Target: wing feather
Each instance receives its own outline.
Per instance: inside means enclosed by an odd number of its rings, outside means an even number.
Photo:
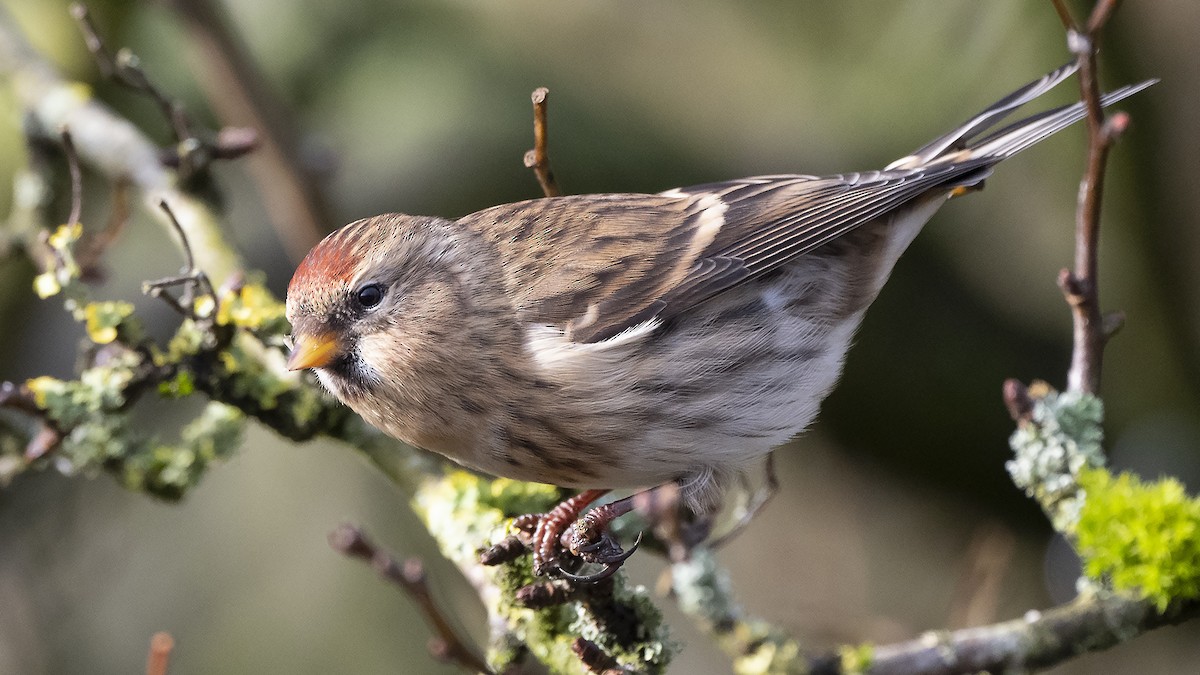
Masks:
[[[503,259],[508,293],[520,318],[525,322],[558,327],[575,342],[600,342],[652,318],[665,321],[738,284],[767,273],[847,233],[927,195],[981,183],[997,163],[1083,118],[1082,104],[1064,106],[1025,118],[979,140],[975,139],[1021,105],[1046,92],[1074,72],[1070,64],[1013,92],[955,129],[883,170],[821,177],[798,175],[761,176],[647,194],[580,195],[533,200],[491,208],[462,218],[459,222],[491,241]],[[1152,81],[1115,90],[1101,100],[1106,106],[1151,85]]]

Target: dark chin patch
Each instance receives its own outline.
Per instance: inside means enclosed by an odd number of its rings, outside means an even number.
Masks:
[[[344,400],[359,400],[371,393],[370,385],[371,381],[366,375],[363,368],[364,364],[352,354],[345,354],[324,369],[336,386],[335,394]]]

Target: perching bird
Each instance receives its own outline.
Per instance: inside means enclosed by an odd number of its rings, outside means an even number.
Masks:
[[[825,176],[779,175],[747,178],[646,194],[594,194],[537,199],[489,208],[456,220],[392,214],[358,220],[326,237],[301,262],[287,290],[287,314],[295,333],[288,368],[312,368],[333,394],[387,434],[490,474],[589,490],[538,522],[534,562],[541,572],[558,568],[560,534],[588,503],[609,489],[677,483],[691,509],[712,513],[732,479],[808,426],[839,377],[852,336],[904,250],[946,199],[980,187],[995,165],[1085,117],[1081,103],[1043,112],[983,136],[1006,115],[1065,80],[1076,68],[1069,64],[1010,94],[959,127],[880,171]],[[582,543],[571,551],[613,569],[625,557],[618,546]],[[1150,80],[1103,96],[1106,106],[1154,84]]]

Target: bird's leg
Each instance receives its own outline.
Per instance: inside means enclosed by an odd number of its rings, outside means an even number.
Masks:
[[[532,543],[533,553],[533,570],[535,575],[544,575],[556,570],[566,574],[558,560],[558,550],[561,539],[568,526],[576,520],[584,509],[609,491],[597,489],[584,491],[565,500],[547,513],[537,517]],[[524,519],[527,523],[530,518],[527,516],[517,520]]]
[[[710,547],[715,550],[722,547],[743,531],[750,522],[777,493],[780,486],[774,463],[774,452],[767,455],[765,467],[765,483],[751,495],[748,503],[735,523],[728,531],[709,543]]]

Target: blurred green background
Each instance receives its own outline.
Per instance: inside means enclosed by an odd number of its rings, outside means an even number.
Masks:
[[[303,156],[324,175],[336,223],[390,210],[451,216],[540,194],[520,156],[532,143],[529,91],[549,86],[551,162],[565,192],[657,191],[684,184],[775,172],[823,173],[881,167],[1069,57],[1054,9],[1044,0],[844,0],[836,3],[433,1],[226,0],[230,20],[303,131]],[[1071,556],[1003,472],[1010,423],[999,395],[1005,377],[1063,382],[1069,354],[1070,318],[1053,278],[1071,259],[1074,200],[1083,163],[1083,133],[1077,127],[1000,167],[984,192],[948,204],[911,249],[864,323],[840,386],[812,431],[777,454],[784,488],[762,518],[722,554],[747,607],[813,644],[910,638],[927,629],[999,620],[1070,598],[1076,573]],[[177,640],[172,673],[457,672],[426,656],[428,632],[408,599],[328,548],[324,536],[343,519],[360,523],[394,551],[426,557],[439,596],[477,637],[483,634],[482,611],[454,569],[439,559],[399,492],[349,451],[333,444],[297,445],[255,428],[242,451],[178,505],[124,492],[109,477],[65,478],[52,471],[24,475],[0,491],[0,673],[127,673],[141,670],[151,633],[167,629]],[[1155,76],[1164,82],[1124,104],[1135,124],[1113,155],[1104,221],[1102,296],[1105,308],[1125,310],[1129,321],[1107,352],[1104,387],[1112,462],[1151,477],[1170,472],[1200,490],[1200,163],[1200,51],[1193,48],[1200,4],[1190,0],[1125,3],[1107,34],[1101,70],[1108,87]],[[214,128],[221,125],[198,85],[204,56],[174,10],[165,3],[112,0],[89,4],[111,47],[131,46],[152,76]],[[29,263],[9,258],[0,269],[0,379],[70,374],[81,332],[54,303],[35,300]],[[1,0],[42,53],[166,145],[170,131],[152,103],[100,79],[61,0]],[[261,190],[244,160],[217,167],[230,235],[281,296],[295,261],[269,224]],[[1200,627],[1186,624],[1062,667],[1058,673],[1188,672],[1200,658]],[[162,230],[139,215],[111,251],[101,297],[136,299],[141,280],[175,272],[180,263]],[[727,673],[728,662],[681,618],[667,611],[683,649],[673,673]],[[24,157],[15,102],[7,83],[0,91],[0,185],[8,185]],[[84,223],[105,221],[109,190],[95,177],[88,180]],[[641,554],[630,567],[635,578],[652,586],[663,561]],[[162,406],[145,415],[169,434],[188,411]],[[176,320],[154,301],[136,301],[163,336]],[[0,213],[8,213],[10,193],[0,189]],[[1076,94],[1067,84],[1054,103]]]

